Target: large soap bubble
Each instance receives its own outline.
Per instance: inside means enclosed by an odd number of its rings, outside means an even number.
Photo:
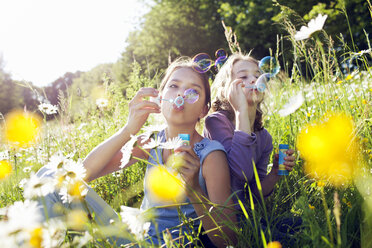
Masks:
[[[276,59],[275,58],[270,56],[266,56],[259,61],[259,68],[262,73],[266,73],[270,74],[270,77],[274,77],[280,70],[280,66]]]
[[[196,65],[193,66],[193,69],[200,73],[204,73],[208,71],[211,67],[212,65],[212,61],[209,55],[205,53],[200,53],[196,55],[195,55],[192,60]]]

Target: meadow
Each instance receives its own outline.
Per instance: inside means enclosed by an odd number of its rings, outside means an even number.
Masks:
[[[274,153],[278,152],[279,143],[286,143],[297,152],[296,166],[292,172],[278,183],[272,195],[264,200],[249,201],[250,208],[245,211],[246,224],[242,227],[233,227],[238,237],[238,247],[372,247],[372,136],[371,120],[372,76],[372,49],[366,34],[369,50],[354,51],[346,45],[335,48],[332,40],[321,28],[312,32],[304,39],[296,38],[296,30],[288,30],[292,35],[289,39],[293,46],[293,61],[287,61],[281,57],[280,40],[272,55],[278,58],[282,65],[281,72],[269,82],[269,90],[266,95],[265,126],[273,137]],[[111,247],[110,243],[102,238],[103,233],[113,231],[99,227],[80,212],[70,211],[57,222],[38,223],[31,200],[48,192],[42,182],[34,181],[34,173],[44,165],[61,162],[78,166],[89,152],[97,145],[112,135],[125,124],[128,113],[128,102],[140,87],[158,85],[159,77],[149,78],[142,74],[139,65],[134,64],[125,99],[117,83],[103,74],[104,82],[101,89],[103,95],[99,98],[79,98],[74,92],[59,97],[58,116],[46,122],[50,105],[40,110],[43,115],[37,122],[39,135],[33,143],[18,143],[25,137],[28,126],[16,125],[24,130],[13,130],[12,136],[3,135],[0,150],[0,247]],[[143,178],[146,167],[143,162],[139,162],[129,168],[92,181],[88,184],[114,209],[122,215],[122,223],[113,223],[112,228],[119,230],[123,236],[144,247],[152,246],[142,240],[145,232],[144,220],[136,212],[131,219],[123,217],[130,214],[121,206],[139,207],[143,196]],[[296,218],[301,220],[301,224],[292,232],[286,233],[284,239],[278,234],[280,219]],[[67,197],[75,197],[80,201],[84,200],[84,190],[69,187]],[[158,126],[161,122],[155,114],[148,121],[147,126]],[[197,234],[184,238],[184,244],[197,242]],[[178,247],[174,241],[168,239],[165,247]],[[3,130],[8,130],[10,123],[4,120]],[[62,180],[68,178],[65,173]],[[78,97],[79,105],[75,104]]]

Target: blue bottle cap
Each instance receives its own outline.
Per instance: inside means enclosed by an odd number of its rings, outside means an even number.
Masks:
[[[190,140],[190,134],[178,134],[178,138],[179,137],[183,140],[191,141]]]
[[[289,149],[289,145],[287,144],[279,144],[279,149]]]

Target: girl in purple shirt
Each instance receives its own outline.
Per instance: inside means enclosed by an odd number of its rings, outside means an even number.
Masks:
[[[255,165],[260,179],[264,198],[272,192],[275,185],[281,178],[278,174],[278,155],[275,154],[272,171],[267,175],[267,167],[273,147],[272,142],[272,138],[268,131],[263,127],[261,104],[264,98],[264,93],[246,86],[253,85],[261,74],[258,65],[258,61],[249,56],[236,53],[230,56],[218,73],[213,84],[213,89],[215,94],[215,99],[212,105],[212,109],[213,113],[206,118],[205,123],[204,135],[209,138],[221,142],[226,151],[231,174],[231,183],[232,189],[244,205],[249,198],[245,186],[248,185],[257,198],[259,195],[254,176],[253,161]],[[293,155],[294,151],[291,148],[287,153],[284,164],[288,171],[292,171],[295,159]]]

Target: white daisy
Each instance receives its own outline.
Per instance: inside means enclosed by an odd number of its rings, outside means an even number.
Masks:
[[[21,188],[24,188],[24,186],[27,182],[28,180],[25,178],[24,178],[19,182],[18,186]]]
[[[99,108],[103,108],[107,107],[108,103],[108,100],[104,98],[99,98],[96,100],[96,104]]]
[[[61,219],[57,218],[52,218],[47,221],[49,222],[45,222],[44,225],[42,233],[42,247],[48,248],[61,247],[64,241],[66,233],[67,228],[65,224]]]
[[[90,233],[86,231],[83,236],[75,236],[72,243],[74,246],[75,247],[79,248],[84,247],[85,247],[86,244],[88,244],[88,242],[93,241],[93,237],[89,234]]]
[[[310,23],[309,21],[308,26],[302,26],[300,29],[300,31],[296,32],[295,37],[294,35],[295,40],[300,41],[298,40],[303,40],[308,38],[314,33],[321,30],[323,28],[326,18],[327,20],[327,15],[322,16],[320,13],[315,19],[310,20]]]
[[[154,125],[149,126],[145,126],[141,129],[144,130],[146,132],[151,132],[149,133],[158,132],[166,128],[167,125],[165,124],[156,124]]]
[[[68,159],[64,165],[63,164],[63,168],[65,171],[65,179],[69,181],[72,180],[84,180],[86,176],[86,170],[82,163],[73,161],[74,160]]]
[[[133,148],[137,141],[138,137],[136,136],[131,135],[131,139],[121,148],[122,156],[120,168],[124,168],[126,164],[130,161],[132,154],[132,152]]]
[[[142,146],[142,148],[147,149],[152,149],[159,146],[161,143],[159,139],[155,139],[151,138],[150,141],[149,141],[145,144]],[[144,140],[146,140],[145,138]]]
[[[31,199],[35,197],[44,197],[55,190],[55,184],[53,178],[47,177],[39,178],[36,174],[32,173],[29,179],[25,182],[23,186],[24,190],[24,197],[27,199]]]
[[[41,103],[38,107],[38,108],[41,112],[46,114],[49,115],[56,114],[58,112],[58,108],[57,106],[46,103]]]
[[[9,151],[4,151],[0,152],[0,161],[5,160],[9,160]]]
[[[144,217],[142,212],[140,209],[123,206],[121,206],[121,211],[120,213],[123,224],[124,223],[127,225],[131,233],[135,235],[137,239],[142,240],[146,236],[150,226],[150,222],[147,222]]]
[[[53,170],[57,170],[62,168],[67,159],[63,156],[61,152],[58,152],[51,157],[49,162],[48,163],[45,167]]]
[[[32,229],[39,226],[42,221],[42,217],[40,207],[37,202],[26,199],[24,202],[18,201],[12,205],[8,207],[7,215],[9,227],[13,230]]]
[[[32,167],[33,166],[27,166],[29,167],[24,167],[23,170],[23,172],[27,173],[31,171]]]
[[[88,189],[87,185],[80,180],[74,180],[64,184],[63,185],[60,189],[59,195],[61,196],[61,199],[63,203],[70,203],[76,200],[79,200],[83,198],[87,195],[88,191]]]
[[[180,137],[176,137],[172,138],[168,139],[169,140],[163,143],[160,143],[159,148],[162,149],[174,149],[181,146],[182,144],[182,139]]]
[[[298,93],[298,94],[294,96],[289,99],[288,103],[285,104],[282,109],[278,111],[278,114],[283,117],[287,116],[293,113],[299,108],[300,108],[304,101],[304,98],[301,92]]]

